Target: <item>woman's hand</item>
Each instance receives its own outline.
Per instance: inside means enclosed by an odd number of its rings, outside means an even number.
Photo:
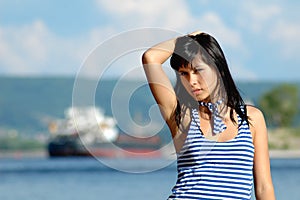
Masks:
[[[195,36],[201,33],[202,33],[204,32],[197,30],[199,31],[195,31],[193,32],[188,34],[188,36]]]

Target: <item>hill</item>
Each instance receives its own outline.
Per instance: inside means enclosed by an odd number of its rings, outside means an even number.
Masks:
[[[71,77],[0,77],[0,129],[5,130],[13,129],[22,134],[30,135],[47,131],[48,122],[56,118],[64,118],[64,110],[68,107],[72,106],[73,90],[78,88],[79,86],[74,87],[74,83],[75,79]],[[119,121],[122,121],[123,125],[131,125],[132,119],[139,125],[145,125],[151,121],[148,111],[155,103],[148,86],[141,82],[127,80],[120,83],[115,80],[102,80],[98,82],[91,80],[83,80],[79,82],[80,84],[80,92],[77,94],[75,103],[84,105],[93,103],[104,110],[106,115],[112,116],[114,112],[118,112]],[[237,84],[242,96],[246,99],[256,104],[260,95],[280,83],[264,82],[238,82]],[[125,110],[129,110],[130,117],[126,114]]]

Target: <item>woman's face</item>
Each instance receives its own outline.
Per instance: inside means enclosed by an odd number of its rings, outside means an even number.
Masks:
[[[205,62],[204,64],[200,56],[196,56],[194,60],[187,67],[181,66],[178,71],[182,84],[189,94],[197,101],[211,101],[211,95],[216,91],[217,83],[217,75],[216,70],[212,67],[208,66]]]

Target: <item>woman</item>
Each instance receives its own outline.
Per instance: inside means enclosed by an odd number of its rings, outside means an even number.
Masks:
[[[189,35],[165,41],[148,49],[143,55],[142,59],[144,68],[152,93],[171,132],[177,155],[178,178],[169,199],[250,199],[254,181],[255,187],[255,195],[257,200],[271,200],[275,199],[274,191],[271,177],[268,150],[268,142],[267,131],[263,115],[260,110],[252,106],[245,105],[236,87],[228,68],[227,63],[221,48],[215,39],[207,33],[195,32]],[[174,89],[169,79],[162,69],[162,64],[170,57],[171,67],[175,70],[177,81]]]

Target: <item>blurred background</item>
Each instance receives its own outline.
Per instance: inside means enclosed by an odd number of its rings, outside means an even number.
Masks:
[[[86,1],[28,0],[0,0],[0,199],[7,199],[120,199],[167,199],[176,180],[176,168],[170,135],[165,125],[160,123],[160,118],[149,114],[154,102],[141,71],[135,72],[131,70],[141,68],[140,55],[148,46],[143,46],[134,53],[115,60],[108,70],[102,66],[89,68],[85,78],[78,82],[85,64],[92,53],[99,47],[127,32],[136,30],[154,28],[164,30],[169,33],[152,38],[141,35],[140,39],[151,45],[165,39],[172,33],[177,36],[200,30],[210,33],[219,41],[226,55],[232,74],[245,101],[258,107],[264,112],[269,131],[269,143],[272,173],[277,199],[299,200],[300,193],[297,187],[300,180],[300,61],[298,50],[300,48],[299,1],[289,0],[258,1],[210,0],[187,1],[181,0],[150,1],[134,0],[90,0]],[[75,89],[81,87],[82,100],[91,93],[84,93],[91,89],[93,102],[81,107],[73,107]],[[112,102],[129,110],[129,115],[114,116],[115,111]],[[120,43],[103,53],[108,54],[125,44]],[[94,75],[106,70],[101,81]],[[123,74],[130,72],[134,74],[123,79]],[[114,89],[122,85],[121,90]],[[129,101],[124,105],[124,99]]]

